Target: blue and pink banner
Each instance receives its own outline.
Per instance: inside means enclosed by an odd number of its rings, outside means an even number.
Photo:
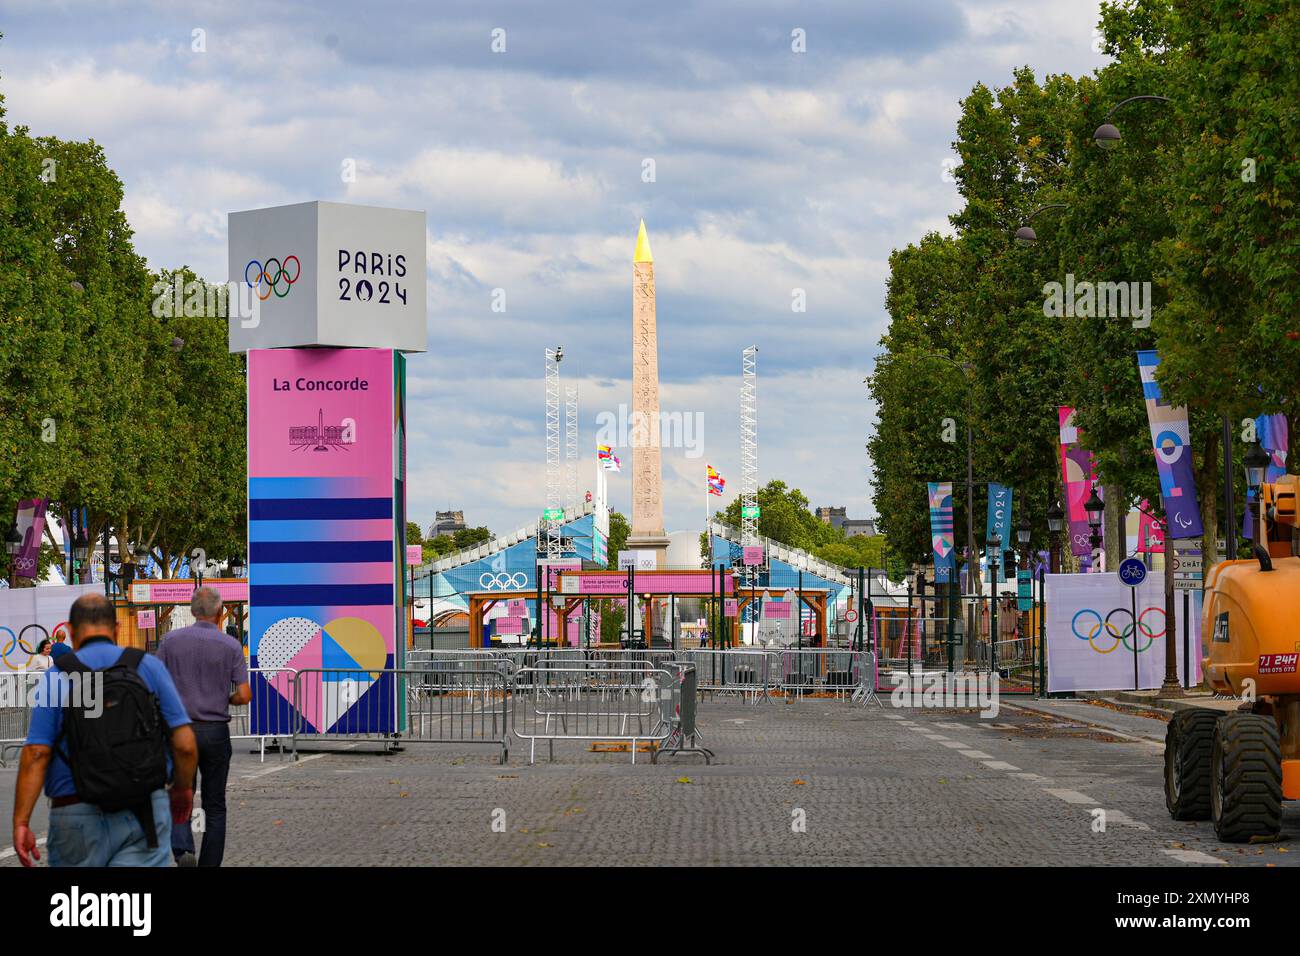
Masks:
[[[22,539],[22,544],[13,562],[14,573],[18,576],[34,579],[38,577],[39,556],[49,500],[42,498],[19,502],[16,520],[16,528]]]
[[[1071,553],[1077,557],[1091,557],[1090,530],[1084,505],[1090,495],[1096,476],[1092,453],[1081,446],[1079,432],[1074,420],[1075,409],[1065,406],[1059,406],[1058,413],[1063,485],[1065,489],[1065,510],[1067,517]]]
[[[930,482],[928,488],[932,535],[932,548],[934,556],[934,583],[949,583],[952,579],[956,564],[954,549],[954,523],[952,489],[952,482]]]
[[[1160,483],[1162,502],[1166,517],[1166,533],[1176,539],[1199,537],[1203,532],[1194,478],[1190,435],[1186,408],[1170,406],[1162,397],[1156,374],[1160,361],[1157,351],[1148,350],[1137,353],[1139,367]]]
[[[989,578],[999,582],[1006,581],[1002,555],[1011,548],[1013,489],[996,482],[989,482],[989,494],[986,529],[986,541],[995,536],[1000,540],[1001,545],[997,554],[989,552],[986,543],[986,560],[993,567],[989,568],[996,577]]]
[[[402,354],[382,349],[279,349],[248,352],[248,498],[250,662],[254,668],[253,733],[284,733],[297,722],[302,733],[395,731],[397,702],[392,676],[381,673],[396,666],[398,625],[404,619],[402,581],[404,525],[402,480],[404,467],[401,396]]]

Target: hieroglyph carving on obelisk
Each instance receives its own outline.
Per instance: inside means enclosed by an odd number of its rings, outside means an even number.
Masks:
[[[659,423],[660,419],[655,286],[653,261],[645,225],[641,221],[634,256],[633,299],[633,402],[630,443],[633,449],[633,502],[629,545],[666,546],[666,540],[661,543],[644,539],[664,539],[664,530]]]

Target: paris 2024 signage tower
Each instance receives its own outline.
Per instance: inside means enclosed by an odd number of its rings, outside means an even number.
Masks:
[[[229,274],[242,299],[229,318],[229,350],[247,353],[248,425],[249,657],[255,669],[250,733],[391,733],[401,726],[403,701],[392,670],[402,667],[406,643],[404,581],[405,527],[405,353],[426,350],[425,213],[327,202],[310,202],[234,213],[229,216]],[[242,305],[257,302],[250,315]]]

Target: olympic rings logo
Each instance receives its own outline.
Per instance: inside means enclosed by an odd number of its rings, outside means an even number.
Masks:
[[[1145,645],[1135,648],[1137,641],[1130,643],[1135,630],[1131,611],[1126,608],[1114,608],[1103,619],[1099,612],[1090,608],[1081,609],[1072,617],[1071,628],[1075,637],[1088,642],[1093,650],[1100,654],[1108,654],[1116,650],[1121,644],[1132,652],[1140,653],[1150,648],[1156,638],[1163,636],[1166,631],[1164,623],[1165,613],[1163,608],[1151,606],[1144,609],[1138,614],[1136,628],[1141,637],[1147,638]],[[1104,628],[1106,636],[1114,641],[1110,648],[1102,649],[1095,641]],[[1147,616],[1156,614],[1160,616],[1162,625],[1159,631],[1154,631],[1154,621],[1148,623]],[[1084,633],[1080,629],[1080,620],[1085,619]],[[1125,615],[1130,619],[1126,625],[1122,620]],[[1122,627],[1118,627],[1114,621],[1117,617]]]
[[[485,589],[520,589],[526,586],[528,578],[524,572],[516,572],[512,574],[505,572],[501,572],[494,574],[490,572],[484,572],[480,577],[480,586]]]
[[[291,254],[282,261],[273,257],[266,260],[265,264],[253,259],[248,262],[244,271],[245,283],[257,290],[259,300],[268,300],[273,291],[278,298],[284,298],[301,276],[301,266],[297,257]],[[293,262],[294,270],[291,278],[289,274],[289,263]],[[257,267],[251,278],[250,270]],[[264,285],[266,290],[264,295],[262,290]]]
[[[9,639],[0,649],[0,660],[5,668],[16,671],[25,669],[42,641],[48,638],[48,634],[43,626],[39,624],[28,624],[16,634],[12,629],[4,625],[0,625],[0,630],[8,633]],[[23,635],[29,630],[34,628],[45,635],[38,640],[36,647],[31,646],[23,639]],[[27,657],[22,662],[20,666],[10,662],[10,654],[17,649],[26,653]]]

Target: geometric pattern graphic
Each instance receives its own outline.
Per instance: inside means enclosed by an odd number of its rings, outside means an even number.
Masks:
[[[297,706],[305,732],[393,732],[397,721],[396,700],[381,672],[395,665],[401,610],[399,553],[402,482],[399,355],[384,349],[252,349],[248,357],[248,501],[250,658],[261,671],[252,709],[253,733],[282,732]],[[296,444],[294,438],[305,426],[332,428],[347,426],[341,450]],[[292,674],[273,673],[282,667],[300,673],[296,701]]]

